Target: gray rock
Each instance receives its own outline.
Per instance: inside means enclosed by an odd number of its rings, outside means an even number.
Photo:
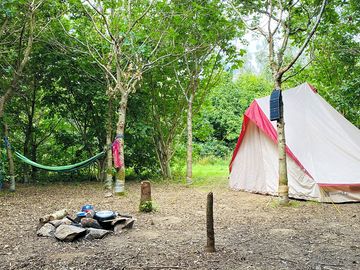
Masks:
[[[52,237],[54,236],[55,228],[52,224],[48,223],[46,223],[37,231],[37,235],[39,236],[46,237]]]
[[[111,231],[100,229],[91,228],[87,228],[87,235],[85,237],[86,240],[100,239],[104,237],[110,233]]]
[[[102,228],[97,220],[96,220],[92,218],[82,218],[81,220],[81,224],[83,228],[93,228],[100,229]]]
[[[72,223],[69,219],[65,217],[66,218],[64,218],[60,220],[55,220],[48,222],[57,228],[58,227],[63,224],[67,225],[71,225]]]
[[[123,229],[131,229],[133,226],[135,222],[135,219],[133,218],[129,218],[129,220],[128,218],[122,228]]]
[[[86,233],[86,229],[83,229],[83,228],[71,225],[66,225],[62,224],[56,229],[55,233],[55,237],[59,240],[68,242],[72,241],[77,238],[84,236]]]

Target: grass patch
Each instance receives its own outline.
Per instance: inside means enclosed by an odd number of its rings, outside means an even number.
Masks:
[[[288,205],[280,205],[280,203],[279,198],[273,198],[268,204],[269,207],[272,208],[287,207],[298,208],[302,205],[300,201],[294,200],[290,200]]]
[[[228,159],[223,160],[218,158],[211,157],[207,157],[197,161],[193,165],[193,182],[192,186],[198,187],[202,187],[211,186],[211,187],[218,186],[222,186],[226,187],[228,183],[229,168],[228,170],[229,163]],[[184,166],[181,171],[181,179],[185,180],[186,174],[186,166]]]

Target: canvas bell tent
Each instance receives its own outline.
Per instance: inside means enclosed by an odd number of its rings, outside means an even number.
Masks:
[[[348,121],[321,97],[311,85],[305,83],[283,92],[285,129],[288,176],[289,196],[293,198],[312,200],[324,202],[343,202],[360,201],[360,130]],[[233,189],[265,194],[277,195],[278,187],[278,153],[277,144],[276,121],[270,122],[269,117],[269,96],[259,99],[255,99],[245,113],[242,128],[230,165],[230,187]]]

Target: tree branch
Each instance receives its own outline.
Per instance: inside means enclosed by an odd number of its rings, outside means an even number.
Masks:
[[[101,16],[105,24],[105,26],[110,37],[114,42],[115,40],[115,38],[114,38],[110,29],[110,28],[109,24],[105,15],[96,8],[96,6],[95,6],[90,2],[92,1],[86,0],[87,3]]]
[[[107,38],[104,34],[105,33],[102,33],[96,24],[96,23],[92,15],[88,12],[87,8],[83,5],[82,4],[83,8],[88,16],[91,20],[94,27],[97,33],[105,40],[110,44],[114,43],[113,42]],[[95,9],[94,6],[93,8]]]
[[[300,73],[314,61],[314,59],[310,59],[310,61],[299,70],[300,71],[294,72],[283,79],[282,82],[284,82],[293,77],[299,74]]]
[[[280,70],[279,73],[280,77],[281,76],[291,68],[298,59],[305,49],[313,36],[320,22],[321,18],[323,14],[328,1],[329,0],[323,0],[317,19],[311,31],[308,35],[306,39],[296,55],[288,65]]]
[[[146,15],[149,11],[153,4],[153,1],[151,1],[149,5],[146,9],[133,23],[128,30],[126,34],[126,35],[129,34],[139,21],[146,16]]]
[[[239,17],[244,24],[246,28],[252,31],[257,31],[266,38],[267,41],[268,39],[268,37],[265,32],[260,26],[252,27],[251,26],[247,24],[246,20],[243,18],[241,14],[231,1],[229,2],[232,8]]]

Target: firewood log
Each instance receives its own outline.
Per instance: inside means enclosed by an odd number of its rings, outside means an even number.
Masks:
[[[50,215],[45,215],[39,219],[40,224],[44,225],[42,224],[46,223],[50,221]]]
[[[51,214],[49,218],[49,221],[60,219],[61,219],[68,215],[68,211],[66,209],[62,209],[62,210],[57,211]]]

